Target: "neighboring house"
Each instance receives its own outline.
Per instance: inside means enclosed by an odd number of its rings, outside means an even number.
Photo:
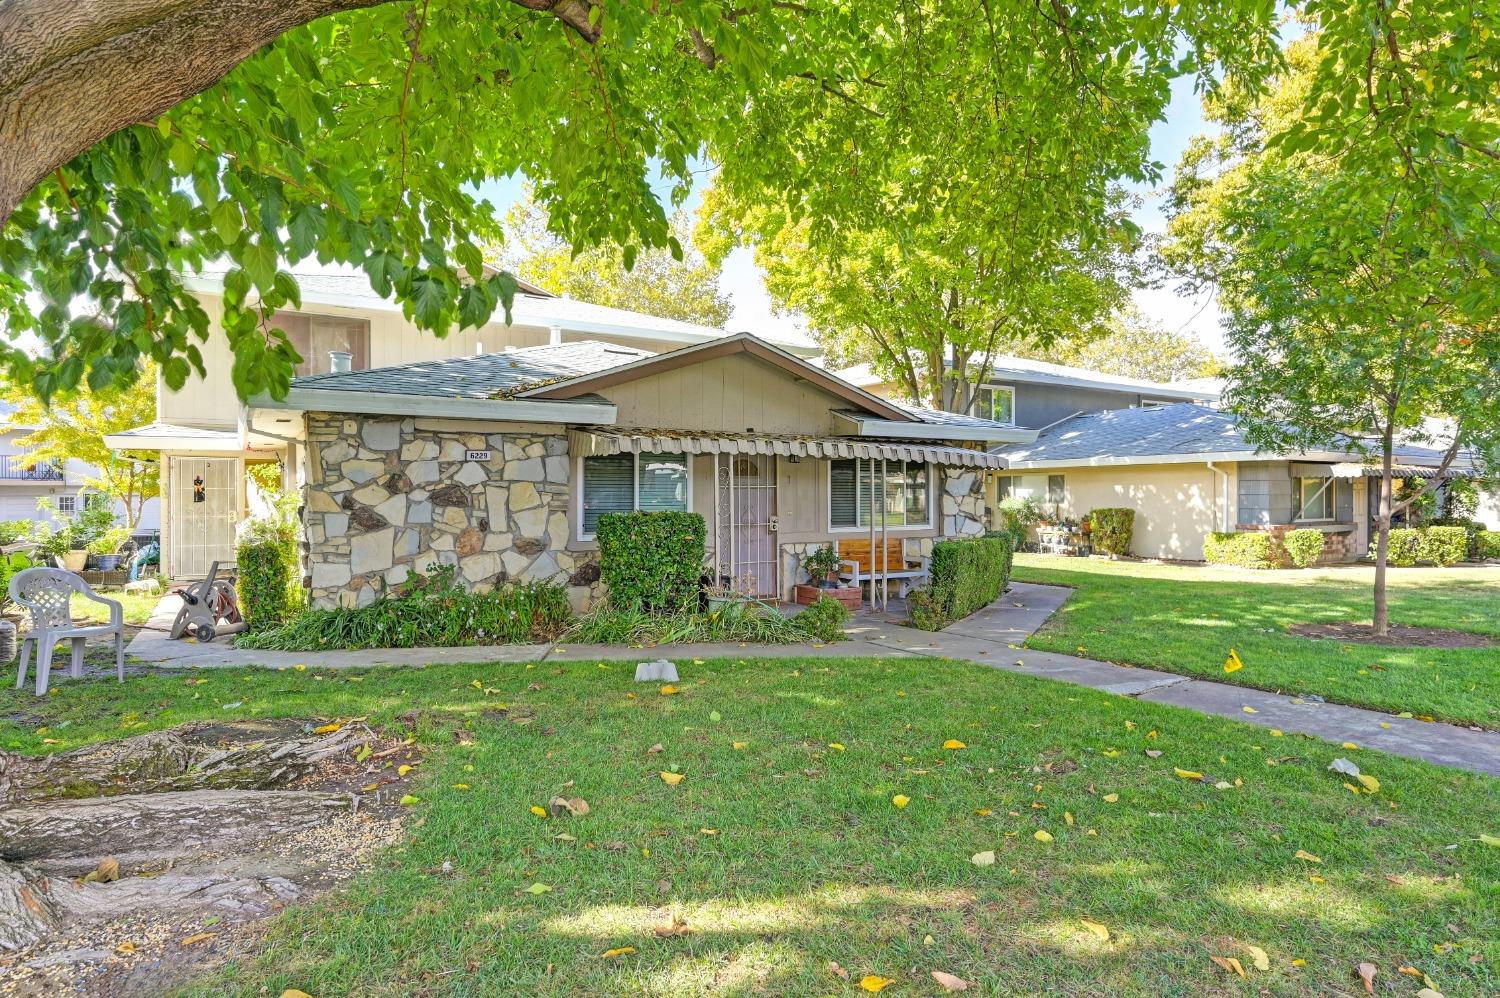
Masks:
[[[61,464],[35,460],[18,441],[33,432],[37,427],[16,425],[10,421],[15,407],[0,401],[0,520],[45,520],[56,527],[62,517],[70,517],[81,510],[86,483],[97,475],[95,467],[80,459],[69,459]],[[159,528],[159,501],[153,498],[145,502],[135,533],[139,537],[154,534]],[[39,511],[38,502],[44,498],[50,500],[55,511],[50,516]],[[118,503],[117,518],[124,523],[124,505]]]
[[[15,407],[0,401],[0,520],[36,520],[44,517],[38,510],[38,501],[50,499],[59,517],[71,515],[80,503],[79,493],[90,472],[89,466],[74,459],[63,464],[35,459],[17,441],[32,432],[36,427],[15,425],[10,421]],[[48,517],[55,525],[57,517]]]
[[[1368,552],[1378,500],[1379,469],[1360,453],[1335,448],[1291,454],[1266,453],[1248,442],[1230,414],[1200,404],[1184,404],[1103,411],[1077,416],[1041,431],[1034,443],[1001,449],[1011,468],[998,478],[998,494],[1030,495],[1040,500],[1051,516],[1076,519],[1099,507],[1129,507],[1136,511],[1132,553],[1143,557],[1201,560],[1205,536],[1212,531],[1265,531],[1277,536],[1296,528],[1315,528],[1327,534],[1324,561],[1345,561]],[[1434,478],[1443,454],[1430,448],[1403,446],[1396,452],[1398,478]],[[1472,477],[1473,469],[1461,458],[1443,477]]]
[[[165,572],[174,577],[199,576],[213,560],[232,560],[234,528],[246,509],[245,464],[279,461],[286,484],[303,490],[306,551],[315,605],[363,604],[414,569],[453,563],[465,584],[482,585],[508,579],[587,580],[598,515],[624,509],[690,509],[705,514],[718,575],[762,595],[785,595],[795,581],[800,556],[823,542],[870,535],[872,493],[879,492],[878,532],[909,541],[909,554],[926,553],[934,537],[976,534],[984,529],[984,471],[1006,465],[988,446],[1034,440],[1034,433],[986,420],[897,406],[838,379],[788,350],[751,336],[528,292],[517,296],[511,327],[500,321],[443,339],[409,326],[396,304],[374,297],[362,276],[301,276],[303,309],[277,317],[307,359],[285,400],[258,399],[242,408],[229,382],[229,348],[218,336],[204,348],[208,378],[159,395],[159,422],[111,436],[113,447],[160,450],[163,462]],[[196,287],[212,316],[217,306],[216,285],[203,278]]]

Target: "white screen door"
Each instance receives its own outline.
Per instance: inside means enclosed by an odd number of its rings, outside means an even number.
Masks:
[[[239,461],[235,458],[171,458],[171,518],[168,531],[169,570],[174,578],[197,579],[205,577],[212,562],[219,561],[223,567],[232,567],[235,557],[235,531],[239,518]]]
[[[776,458],[770,455],[740,455],[732,458],[733,475],[734,555],[735,588],[759,597],[771,597],[777,595],[777,555],[773,523],[776,513]]]

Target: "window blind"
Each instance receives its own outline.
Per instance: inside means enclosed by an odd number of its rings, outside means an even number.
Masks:
[[[647,454],[639,456],[638,479],[638,508],[643,511],[686,511],[688,507],[688,464],[686,456],[681,454]]]
[[[634,507],[634,456],[629,454],[610,456],[585,458],[583,462],[583,532],[589,534],[595,533],[600,516],[606,513],[631,511]]]

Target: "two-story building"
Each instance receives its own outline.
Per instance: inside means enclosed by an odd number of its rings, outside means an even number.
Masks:
[[[271,461],[302,495],[308,578],[315,605],[358,605],[433,564],[452,564],[465,584],[480,586],[517,579],[569,580],[577,590],[592,586],[596,522],[602,513],[635,509],[684,509],[704,514],[717,578],[759,596],[785,596],[797,580],[801,557],[820,544],[861,536],[900,543],[912,558],[923,556],[937,537],[974,535],[985,529],[985,473],[1006,466],[990,447],[1033,440],[1035,433],[986,418],[932,412],[882,399],[826,372],[790,348],[742,334],[554,297],[526,287],[513,304],[513,319],[439,338],[410,326],[396,304],[373,295],[363,274],[300,274],[302,308],[276,317],[304,358],[285,400],[236,401],[227,343],[217,335],[204,346],[207,375],[174,392],[160,387],[158,421],[110,437],[114,448],[158,451],[163,465],[163,569],[170,577],[200,577],[213,561],[232,561],[236,526],[247,513],[246,466]],[[192,281],[211,316],[220,306],[221,282],[207,274]]]

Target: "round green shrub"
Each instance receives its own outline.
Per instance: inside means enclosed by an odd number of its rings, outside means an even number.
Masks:
[[[1289,531],[1282,539],[1282,543],[1293,565],[1299,568],[1306,568],[1316,563],[1324,551],[1326,538],[1322,531],[1308,528]]]
[[[1098,550],[1114,556],[1128,556],[1130,552],[1135,514],[1134,509],[1124,508],[1099,508],[1091,511],[1088,516],[1091,525],[1093,546]]]
[[[1420,558],[1421,532],[1411,528],[1390,529],[1389,538],[1388,563],[1393,566],[1408,567],[1416,565]]]
[[[805,609],[792,618],[795,625],[811,638],[826,642],[843,640],[845,627],[853,616],[845,605],[838,600],[826,595],[819,597]]]
[[[1463,526],[1431,526],[1422,531],[1418,547],[1418,556],[1420,560],[1430,562],[1439,566],[1450,566],[1464,560],[1467,555],[1469,543],[1468,534]]]

